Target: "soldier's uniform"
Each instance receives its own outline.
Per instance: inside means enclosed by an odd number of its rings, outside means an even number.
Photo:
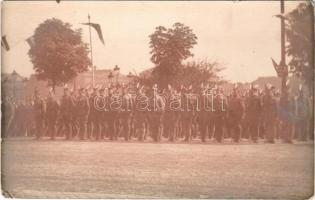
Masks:
[[[76,94],[75,96],[75,91],[71,91],[71,93],[70,95],[73,105],[70,112],[71,116],[70,125],[71,123],[71,131],[72,137],[74,137],[78,136],[79,132],[78,115],[79,110],[80,108],[78,104]]]
[[[93,88],[93,90],[92,94],[88,97],[90,110],[89,112],[88,123],[88,137],[92,138],[93,135],[96,139],[96,137],[98,133],[99,124],[97,116],[97,105],[96,107],[95,102],[97,95],[97,88]]]
[[[280,97],[278,105],[278,111],[277,113],[278,121],[275,121],[281,124],[275,124],[277,125],[278,131],[278,135],[280,135],[282,139],[285,143],[290,143],[292,142],[292,138],[294,123],[294,122],[295,102],[293,97],[289,95],[289,91],[288,82],[286,84],[286,89],[282,95]]]
[[[49,135],[51,139],[55,139],[56,125],[57,118],[59,110],[59,106],[57,102],[53,96],[52,92],[51,91],[47,99],[46,106],[46,113],[47,127],[48,135]]]
[[[36,139],[39,139],[42,135],[43,122],[44,112],[44,103],[42,99],[40,98],[39,93],[36,89],[35,91],[35,95],[33,108],[34,118],[36,130]]]
[[[176,126],[177,128],[179,122],[181,105],[180,96],[175,95],[173,91],[172,92],[170,87],[169,90],[167,94],[165,96],[165,110],[163,119],[164,131],[165,136],[169,138],[170,141],[175,141],[176,137]]]
[[[237,88],[234,88],[233,92],[229,99],[228,106],[229,104],[228,111],[228,117],[230,128],[232,135],[231,135],[234,141],[235,142],[239,142],[240,138],[241,124],[241,120],[243,119],[245,106],[237,91]]]
[[[299,94],[296,98],[296,109],[295,113],[296,123],[296,133],[298,137],[296,138],[302,141],[306,141],[307,139],[307,126],[309,115],[309,109],[308,100],[302,89],[300,89]]]
[[[245,139],[249,139],[250,137],[249,127],[250,123],[248,122],[250,122],[249,118],[247,114],[248,106],[249,96],[249,92],[247,91],[243,94],[242,99],[243,103],[244,101],[244,118],[241,122],[242,131],[241,136],[241,137]]]
[[[84,140],[86,135],[87,125],[87,120],[89,112],[89,103],[88,99],[84,94],[84,88],[81,88],[79,91],[79,95],[77,98],[77,105],[78,109],[77,112],[77,116],[79,127],[79,138],[80,140]]]
[[[199,127],[201,139],[202,142],[206,142],[207,128],[208,126],[209,128],[210,119],[211,105],[211,95],[207,93],[207,89],[202,87],[199,95],[200,105],[199,109],[197,112],[197,120]]]
[[[105,88],[101,87],[103,88],[99,88],[99,94],[95,95],[93,101],[93,105],[90,104],[90,109],[93,114],[93,132],[94,130],[96,140],[103,139],[105,135],[102,134],[102,132],[104,132],[105,127],[105,123],[106,123],[104,115],[105,115],[106,103],[106,98],[104,92]],[[92,103],[91,100],[90,103]]]
[[[261,116],[262,106],[261,99],[259,95],[258,88],[256,88],[255,86],[249,91],[249,95],[247,99],[247,105],[246,114],[247,122],[249,127],[249,131],[251,136],[252,141],[256,143],[258,140],[258,133],[259,123]]]
[[[10,101],[8,97],[4,99],[5,100],[1,102],[1,108],[3,116],[2,117],[2,127],[3,125],[2,137],[8,137],[11,130],[10,129],[12,122],[12,121],[14,117],[14,106],[12,102]]]
[[[263,97],[263,105],[262,110],[264,126],[266,141],[266,142],[270,143],[274,143],[275,133],[275,122],[277,115],[277,107],[276,100],[274,97],[272,89],[272,86],[267,84],[266,86],[265,93]]]
[[[124,86],[123,88],[121,98],[121,108],[119,114],[119,118],[121,122],[123,134],[126,141],[130,140],[131,124],[132,113],[133,103],[132,99],[131,94],[125,92],[126,88]]]
[[[156,84],[153,88],[153,90],[149,98],[149,107],[148,120],[152,137],[155,142],[159,142],[161,139],[161,133],[160,131],[161,125],[165,104],[163,101],[163,99],[157,93],[157,88]]]
[[[106,95],[106,110],[104,113],[105,119],[107,123],[108,127],[108,132],[110,141],[111,140],[117,140],[118,138],[118,127],[115,127],[115,125],[117,121],[117,117],[119,109],[119,96],[113,94],[113,88],[109,88],[108,92],[109,92],[107,97]]]
[[[227,107],[227,100],[225,96],[223,94],[220,88],[218,88],[214,97],[213,107],[214,111],[213,110],[214,119],[214,123],[215,129],[214,136],[217,142],[221,143],[223,138],[223,126],[225,119],[226,121]]]
[[[180,117],[181,123],[181,131],[185,138],[185,141],[188,142],[192,139],[191,137],[192,131],[193,121],[196,114],[195,103],[197,103],[193,101],[196,100],[192,97],[194,97],[191,93],[191,88],[185,89],[187,88],[182,88],[181,95],[181,103],[183,111],[181,113],[181,119]]]
[[[137,94],[135,97],[133,110],[134,116],[135,135],[137,136],[139,141],[143,141],[146,133],[146,125],[148,118],[147,118],[149,106],[149,100],[148,98],[142,90],[143,86],[142,88],[138,88]]]
[[[85,90],[85,96],[87,97],[90,108],[89,106],[89,113],[87,119],[87,128],[86,135],[87,139],[91,139],[93,135],[93,125],[91,113],[91,107],[93,107],[93,103],[92,106],[90,100],[92,94],[89,93],[89,88],[88,86]]]
[[[32,105],[33,107],[32,100],[31,98],[28,98],[26,102],[26,105],[25,116],[29,116],[25,119],[26,122],[27,136],[32,136],[34,133],[34,121],[32,120],[33,118]]]
[[[72,139],[71,124],[71,114],[74,106],[72,98],[69,94],[68,88],[64,88],[64,94],[61,99],[60,106],[60,128],[64,128],[65,133],[67,141],[69,139]]]

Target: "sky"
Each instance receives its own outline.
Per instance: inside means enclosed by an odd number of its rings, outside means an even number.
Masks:
[[[2,15],[2,34],[7,36],[11,51],[2,51],[2,72],[10,73],[15,70],[24,77],[34,73],[33,67],[28,55],[29,46],[25,40],[32,35],[37,26],[47,19],[56,18],[72,24],[74,28],[82,28],[84,42],[89,42],[88,27],[80,24],[87,21],[87,15],[91,14],[91,22],[100,23],[105,41],[105,47],[99,40],[96,32],[92,29],[93,62],[97,69],[113,69],[115,65],[119,66],[122,73],[134,72],[138,73],[154,66],[150,60],[149,35],[153,33],[157,26],[171,27],[176,22],[183,23],[191,28],[198,38],[197,43],[192,50],[194,56],[188,60],[203,60],[220,62],[225,66],[225,70],[220,73],[225,79],[234,82],[247,82],[252,81],[262,76],[276,76],[270,57],[273,57],[276,61],[280,61],[280,19],[272,16],[280,13],[280,1],[174,1],[170,2],[162,1],[106,1],[62,1],[58,4],[54,1],[10,1],[3,2]],[[289,12],[297,6],[301,1],[285,1],[285,12]]]

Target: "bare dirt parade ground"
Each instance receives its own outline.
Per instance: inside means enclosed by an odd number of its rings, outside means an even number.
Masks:
[[[38,141],[22,138],[24,139],[8,139],[2,142],[2,190],[5,195],[21,198],[258,198],[305,199],[313,195],[313,143],[275,144],[266,144],[262,143],[254,144],[243,141],[239,144],[234,144],[228,141],[223,144],[210,143],[204,144],[197,142],[192,144],[182,143],[155,143],[123,142],[67,141],[59,140],[55,141],[43,140]]]

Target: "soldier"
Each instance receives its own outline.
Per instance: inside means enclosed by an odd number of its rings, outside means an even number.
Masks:
[[[247,90],[243,93],[242,97],[242,101],[244,102],[245,109],[244,107],[244,120],[241,121],[241,125],[242,129],[241,137],[245,139],[249,139],[250,138],[250,134],[249,130],[250,120],[247,114],[248,107],[249,95],[249,90]]]
[[[88,99],[85,95],[84,88],[80,88],[79,90],[79,94],[77,98],[77,108],[78,108],[77,112],[77,116],[79,127],[79,132],[78,130],[80,140],[84,140],[86,135],[87,125],[87,120],[89,112],[89,103]]]
[[[108,126],[107,125],[109,137],[110,140],[117,140],[118,138],[118,132],[116,128],[115,130],[115,125],[117,117],[118,110],[115,102],[119,100],[115,97],[117,97],[114,93],[114,89],[113,87],[109,87],[108,90],[108,94],[105,99],[106,99],[106,109],[104,113],[105,121],[106,121]]]
[[[90,104],[91,109],[90,107],[91,112],[93,112],[94,118],[93,117],[94,124],[93,122],[95,136],[96,140],[103,139],[104,139],[105,134],[101,134],[104,132],[105,126],[107,122],[105,118],[105,110],[107,105],[106,104],[105,89],[103,86],[99,86],[98,89],[99,89],[97,94],[97,91],[95,97],[94,95],[94,100],[93,105]]]
[[[274,143],[275,131],[275,122],[277,115],[277,108],[276,99],[274,98],[273,89],[272,85],[269,83],[267,83],[265,87],[265,90],[263,98],[263,105],[262,110],[265,134],[266,139],[265,137],[267,143]]]
[[[284,92],[281,96],[279,102],[278,111],[277,115],[281,124],[281,130],[280,128],[281,133],[281,137],[284,143],[292,143],[292,136],[294,121],[294,117],[295,105],[294,100],[290,94],[289,87],[289,81],[286,82],[286,87]]]
[[[44,114],[44,103],[39,94],[39,92],[37,89],[35,90],[34,103],[33,108],[34,118],[36,130],[36,139],[40,139],[40,138],[42,135],[43,120]]]
[[[135,135],[137,136],[139,141],[143,141],[146,133],[146,129],[147,117],[149,110],[149,100],[144,91],[144,86],[141,86],[141,88],[139,83],[138,82],[136,89],[136,94],[134,102],[134,106],[133,110],[134,116]]]
[[[20,100],[20,102],[19,100],[16,106],[15,113],[14,117],[15,115],[14,125],[15,123],[15,129],[13,130],[14,136],[24,136],[26,131],[26,120],[24,119],[24,115],[26,110],[24,101]]]
[[[64,94],[61,99],[60,106],[60,128],[65,128],[64,131],[65,129],[66,140],[72,139],[71,122],[71,113],[73,109],[74,105],[73,100],[69,93],[69,90],[67,86],[65,86],[64,89]]]
[[[222,89],[219,87],[217,87],[214,95],[213,104],[214,123],[215,129],[214,136],[217,142],[221,143],[222,142],[223,134],[223,126],[225,119],[226,121],[227,107],[227,102],[226,98],[223,93]]]
[[[79,132],[78,115],[79,109],[80,109],[78,104],[77,101],[77,97],[76,92],[74,88],[73,87],[70,91],[70,95],[72,102],[73,106],[72,106],[70,114],[71,114],[71,118],[70,122],[71,126],[72,137],[74,137],[78,136]]]
[[[229,104],[228,111],[228,118],[230,127],[230,131],[232,131],[232,137],[234,142],[239,142],[240,138],[241,124],[241,122],[244,117],[244,111],[245,107],[243,102],[237,90],[238,90],[238,86],[236,84],[233,89],[233,91],[230,97],[228,104]]]
[[[276,139],[284,138],[283,137],[281,131],[281,127],[283,123],[282,123],[280,111],[281,109],[281,98],[280,91],[278,88],[276,91],[275,89],[274,96],[276,101],[277,107],[277,116],[275,122],[276,126],[275,127],[275,135]]]
[[[52,90],[50,90],[47,98],[46,107],[46,111],[47,129],[48,135],[49,135],[51,140],[53,140],[55,139],[55,135],[56,129],[55,131],[57,117],[58,115],[59,110],[59,106],[55,98]]]
[[[26,101],[26,105],[25,116],[29,116],[25,119],[26,122],[27,136],[32,136],[34,133],[34,121],[32,119],[34,118],[33,115],[32,109],[33,105],[32,98],[30,97],[28,97]]]
[[[181,103],[182,107],[181,118],[181,131],[185,138],[186,143],[187,142],[191,141],[192,137],[193,127],[193,121],[196,113],[195,106],[194,96],[192,93],[192,87],[190,84],[189,88],[187,88],[183,86],[181,88]]]
[[[258,132],[260,117],[261,117],[260,114],[262,110],[262,106],[261,101],[259,94],[258,85],[255,85],[250,89],[247,101],[246,117],[248,121],[249,131],[251,136],[251,140],[255,143],[257,143],[258,139]]]
[[[209,124],[209,119],[210,115],[209,114],[211,111],[211,97],[208,93],[208,89],[210,89],[205,87],[204,88],[203,83],[200,88],[199,96],[200,104],[199,110],[197,112],[197,123],[198,121],[201,136],[201,140],[202,142],[206,142],[206,136],[207,128]]]
[[[181,105],[180,96],[175,94],[175,92],[173,88],[169,85],[168,84],[168,89],[165,93],[165,110],[163,119],[164,131],[166,137],[168,137],[169,141],[173,142],[176,138],[176,126],[177,128],[179,122]]]
[[[128,91],[128,86],[127,88],[124,84],[122,87],[121,102],[121,108],[119,113],[119,117],[121,122],[123,134],[126,141],[129,141],[130,139],[131,125],[132,111],[133,103],[131,94]]]
[[[149,107],[148,120],[150,128],[151,134],[153,135],[151,135],[154,141],[157,142],[161,141],[161,133],[159,129],[160,129],[163,115],[165,104],[162,98],[158,93],[158,89],[156,84],[155,84],[149,94]]]
[[[95,104],[96,99],[98,95],[98,90],[96,86],[95,88],[94,86],[93,91],[89,97],[88,97],[90,109],[88,120],[88,133],[89,133],[88,137],[92,138],[92,136],[97,137],[98,133],[97,134],[99,127],[99,123],[97,115],[97,107]]]
[[[87,135],[86,133],[87,139],[91,139],[93,135],[93,124],[91,114],[91,106],[92,108],[90,100],[92,94],[90,94],[89,89],[90,91],[90,86],[87,86],[85,89],[85,95],[87,98],[89,102],[90,107],[89,110],[90,108],[89,113],[87,119]]]
[[[296,109],[295,113],[296,117],[296,134],[298,135],[298,139],[301,141],[306,141],[307,139],[307,124],[309,116],[309,109],[308,100],[303,90],[303,86],[301,84],[299,88],[299,93],[297,97],[296,98]]]

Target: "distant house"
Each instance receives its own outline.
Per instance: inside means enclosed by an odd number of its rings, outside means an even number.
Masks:
[[[269,83],[273,85],[276,89],[281,90],[281,78],[273,76],[269,76],[267,77],[258,77],[257,79],[250,83],[239,83],[238,85],[241,91],[244,91],[250,88],[250,84],[256,84],[260,87],[258,88],[264,90],[266,84]],[[302,84],[303,81],[297,77],[293,76],[291,76],[287,79],[289,79],[289,85],[291,94],[296,95],[297,95],[299,89],[299,85]],[[222,85],[223,89],[225,92],[227,94],[233,91],[234,83],[226,83]]]
[[[26,96],[26,94],[25,87],[28,81],[27,78],[23,77],[20,75],[15,71],[13,71],[13,72],[9,74],[7,73],[2,73],[1,76],[1,93],[2,97],[9,97],[13,99],[19,99],[22,97]]]
[[[34,74],[31,75],[29,79],[21,76],[15,72],[11,74],[2,74],[2,95],[11,97],[16,99],[16,100],[33,96],[35,89],[37,89],[42,97],[46,97],[48,94],[51,86],[49,85],[47,81],[38,80]],[[107,87],[111,84],[115,85],[117,80],[118,84],[127,83],[130,81],[125,75],[121,74],[117,75],[113,74],[112,70],[96,70],[94,74],[94,78],[95,86],[102,86]],[[89,72],[80,73],[74,80],[70,81],[67,84],[70,90],[75,90],[81,87],[87,88],[88,87],[92,88],[92,71],[87,71]],[[63,86],[58,86],[55,88],[56,96],[59,97],[63,94]],[[111,71],[113,75],[111,79],[109,76]]]

